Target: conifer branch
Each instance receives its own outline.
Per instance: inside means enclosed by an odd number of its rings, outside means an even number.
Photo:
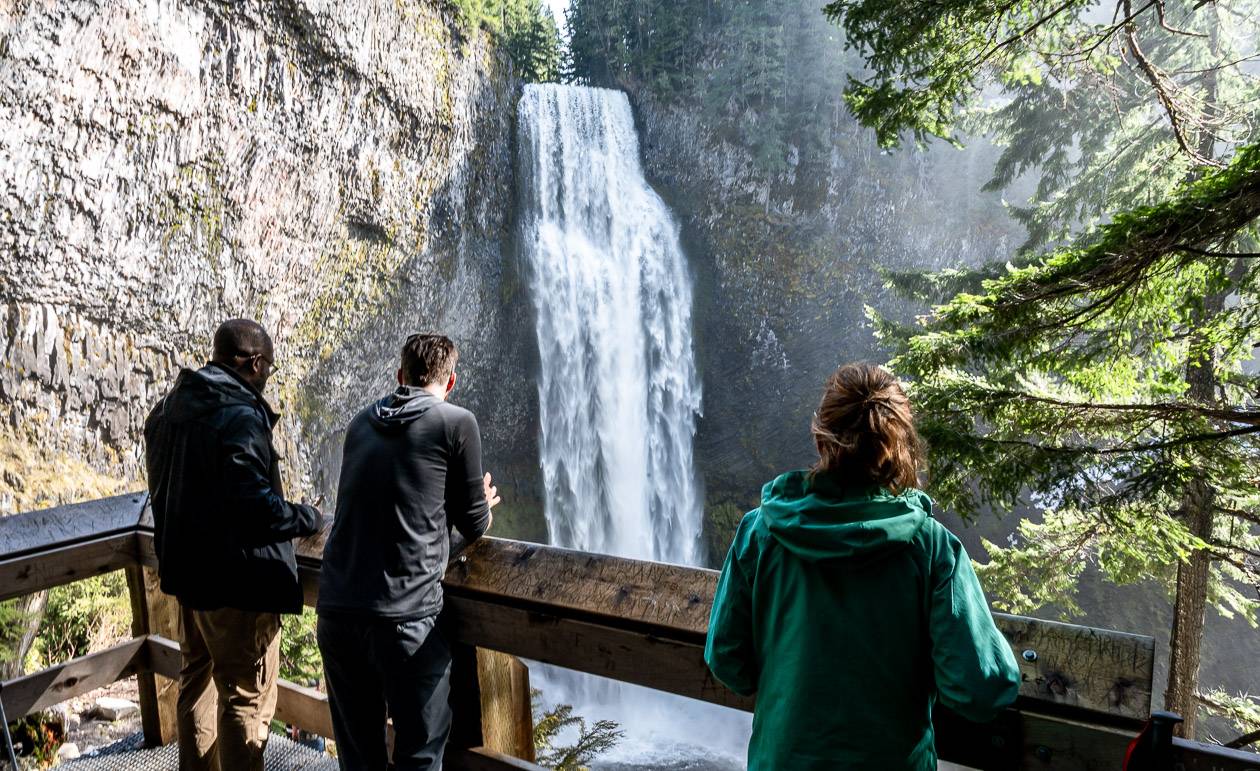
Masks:
[[[1173,135],[1182,151],[1200,165],[1209,166],[1222,166],[1220,162],[1205,157],[1189,144],[1185,123],[1189,122],[1189,117],[1179,105],[1173,93],[1177,87],[1143,52],[1137,40],[1136,26],[1131,19],[1125,25],[1125,29],[1128,46],[1143,73],[1147,78],[1169,119]],[[1131,14],[1131,0],[1123,0],[1125,11]]]
[[[1221,409],[1202,406],[1194,403],[1174,402],[1127,404],[1076,402],[1034,395],[1022,392],[1006,390],[987,390],[983,391],[988,396],[1019,399],[1069,409],[1085,411],[1102,411],[1143,412],[1166,416],[1178,414],[1191,414],[1237,424],[1260,426],[1260,410]]]

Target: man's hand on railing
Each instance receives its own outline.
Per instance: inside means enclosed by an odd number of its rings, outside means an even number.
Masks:
[[[493,485],[491,473],[485,472],[483,479],[483,484],[486,498],[490,511],[488,512],[489,520],[486,528],[487,532],[493,525],[493,508],[502,501],[498,494],[497,487]]]
[[[492,508],[502,501],[497,493],[497,487],[493,485],[491,474],[486,472],[483,478],[483,483],[486,499],[490,508]]]

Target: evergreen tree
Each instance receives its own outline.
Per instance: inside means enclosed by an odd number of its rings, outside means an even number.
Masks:
[[[549,8],[543,6],[541,0],[454,0],[465,26],[486,28],[501,41],[511,60],[517,75],[527,82],[546,82],[559,80],[561,59],[558,28]]]
[[[1031,237],[1013,265],[893,279],[919,298],[949,298],[908,328],[880,319],[879,330],[898,350],[893,366],[913,379],[925,434],[934,447],[933,490],[944,504],[965,513],[1035,504],[1044,511],[1040,521],[1025,520],[1009,546],[987,545],[992,562],[982,571],[1003,606],[1022,612],[1053,602],[1072,610],[1076,581],[1089,559],[1117,583],[1153,579],[1173,589],[1174,615],[1165,706],[1186,716],[1185,733],[1193,736],[1198,703],[1222,701],[1197,692],[1200,648],[1206,606],[1256,622],[1260,584],[1260,407],[1254,353],[1260,333],[1256,220],[1260,213],[1260,145],[1255,145],[1260,96],[1252,60],[1258,27],[1256,2],[1118,2],[1104,8],[1088,2],[966,0],[920,3],[838,0],[824,9],[843,28],[870,68],[868,77],[851,79],[844,95],[855,114],[887,146],[934,135],[954,139],[957,126],[988,128],[1006,145],[990,186],[1000,190],[1027,173],[1039,177],[1035,195],[1018,213]]]

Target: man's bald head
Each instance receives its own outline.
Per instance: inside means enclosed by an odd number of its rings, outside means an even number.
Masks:
[[[261,324],[247,319],[234,319],[223,322],[214,334],[212,360],[234,370],[261,391],[274,365],[274,348],[271,338]]]

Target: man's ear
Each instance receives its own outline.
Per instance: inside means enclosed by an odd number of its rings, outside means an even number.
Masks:
[[[457,379],[456,373],[452,372],[449,379],[447,384],[446,391],[448,397],[455,387]]]
[[[399,368],[396,372],[396,379],[399,386],[405,385],[403,372],[403,368]]]

